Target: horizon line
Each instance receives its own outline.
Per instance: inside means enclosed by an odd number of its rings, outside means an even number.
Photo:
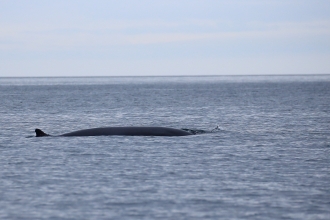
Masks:
[[[0,76],[0,78],[102,78],[121,77],[222,77],[220,76],[227,77],[231,77],[254,76],[315,76],[330,75],[330,73],[305,73],[307,74],[301,73],[295,73],[291,74],[249,74],[245,75],[240,74],[222,75],[117,75],[101,76],[103,75],[97,76]]]

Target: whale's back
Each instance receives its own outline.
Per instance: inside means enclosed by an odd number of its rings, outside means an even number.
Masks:
[[[158,127],[104,127],[102,128],[97,128],[80,130],[68,133],[61,135],[62,136],[100,136],[104,135],[133,136],[181,136],[192,135],[189,132],[182,130],[172,128]]]
[[[122,136],[182,136],[193,135],[190,132],[178,129],[162,127],[102,127],[100,128],[96,128],[80,130],[60,135],[58,136],[109,136],[113,135]],[[49,136],[51,136],[39,129],[35,129],[36,135],[36,137]]]

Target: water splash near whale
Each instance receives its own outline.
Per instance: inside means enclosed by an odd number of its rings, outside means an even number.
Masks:
[[[200,129],[194,129],[184,128],[180,129],[191,133],[195,135],[200,134],[210,133],[214,133],[221,132],[222,130],[218,124],[216,127],[209,131]]]

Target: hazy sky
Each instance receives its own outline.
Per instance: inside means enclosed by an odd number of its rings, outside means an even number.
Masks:
[[[58,0],[54,1],[36,0],[0,0],[0,77],[7,76],[76,76],[151,75],[216,75],[277,74],[313,74],[330,73],[330,0],[159,0]]]

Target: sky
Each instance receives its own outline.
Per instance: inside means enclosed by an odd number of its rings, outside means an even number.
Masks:
[[[58,0],[54,1],[34,0],[0,0],[0,77],[39,77],[84,76],[169,76],[202,75],[241,75],[330,74],[330,0],[324,0],[123,0]]]

